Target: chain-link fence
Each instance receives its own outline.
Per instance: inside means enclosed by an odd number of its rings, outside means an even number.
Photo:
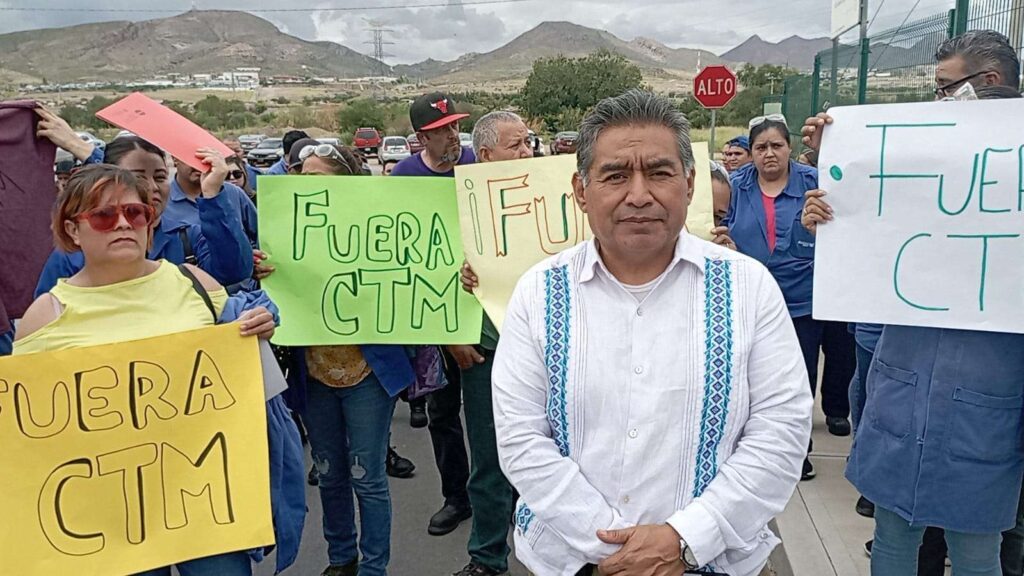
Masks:
[[[870,37],[860,45],[848,36],[842,38],[838,48],[822,51],[816,57],[814,71],[809,75],[797,75],[786,79],[782,111],[791,125],[801,126],[805,118],[832,106],[857,104],[925,101],[933,99],[936,48],[942,41],[965,30],[991,29],[1007,35],[1021,57],[1024,43],[1024,0],[958,0],[956,9],[905,22],[896,28],[879,32],[870,32]]]

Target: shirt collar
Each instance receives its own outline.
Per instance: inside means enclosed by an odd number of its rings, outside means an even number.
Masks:
[[[703,274],[705,267],[705,259],[699,244],[687,231],[682,230],[677,240],[673,257],[666,270],[674,268],[682,261],[696,265]],[[596,238],[587,243],[584,265],[580,278],[580,283],[585,283],[593,279],[598,268],[602,269],[612,277],[600,256]]]
[[[803,187],[798,184],[803,175],[800,164],[790,159],[789,173],[787,183],[782,192],[784,194],[794,198],[803,199],[804,195]]]
[[[184,192],[175,178],[171,180],[170,197],[170,202],[193,202]]]

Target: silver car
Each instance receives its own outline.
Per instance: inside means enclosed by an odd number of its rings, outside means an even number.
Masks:
[[[400,161],[411,156],[410,146],[406,138],[401,136],[390,136],[384,138],[379,156],[382,164],[389,161]]]

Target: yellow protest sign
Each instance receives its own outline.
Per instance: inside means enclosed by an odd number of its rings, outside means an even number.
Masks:
[[[496,327],[501,329],[507,305],[518,279],[536,263],[592,237],[586,215],[576,203],[571,182],[576,166],[576,156],[560,155],[551,157],[456,166],[456,180],[463,245],[466,257],[481,283],[475,293]],[[713,215],[710,169],[707,142],[693,143],[696,166],[695,190],[687,220],[687,228],[701,238],[710,239],[709,233],[713,226]]]
[[[0,552],[4,573],[26,576],[64,574],[79,576],[130,574],[196,558],[273,544],[266,421],[260,359],[256,338],[241,338],[236,324],[138,341],[0,359],[0,434],[4,447],[0,455],[5,487],[0,493]]]

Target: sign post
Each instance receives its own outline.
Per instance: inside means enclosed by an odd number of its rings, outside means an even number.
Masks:
[[[715,135],[717,118],[717,109],[723,108],[736,96],[737,88],[737,80],[735,74],[725,66],[707,66],[694,79],[694,97],[704,108],[712,110],[711,125],[711,132],[709,146],[709,153],[713,155],[716,149]]]

